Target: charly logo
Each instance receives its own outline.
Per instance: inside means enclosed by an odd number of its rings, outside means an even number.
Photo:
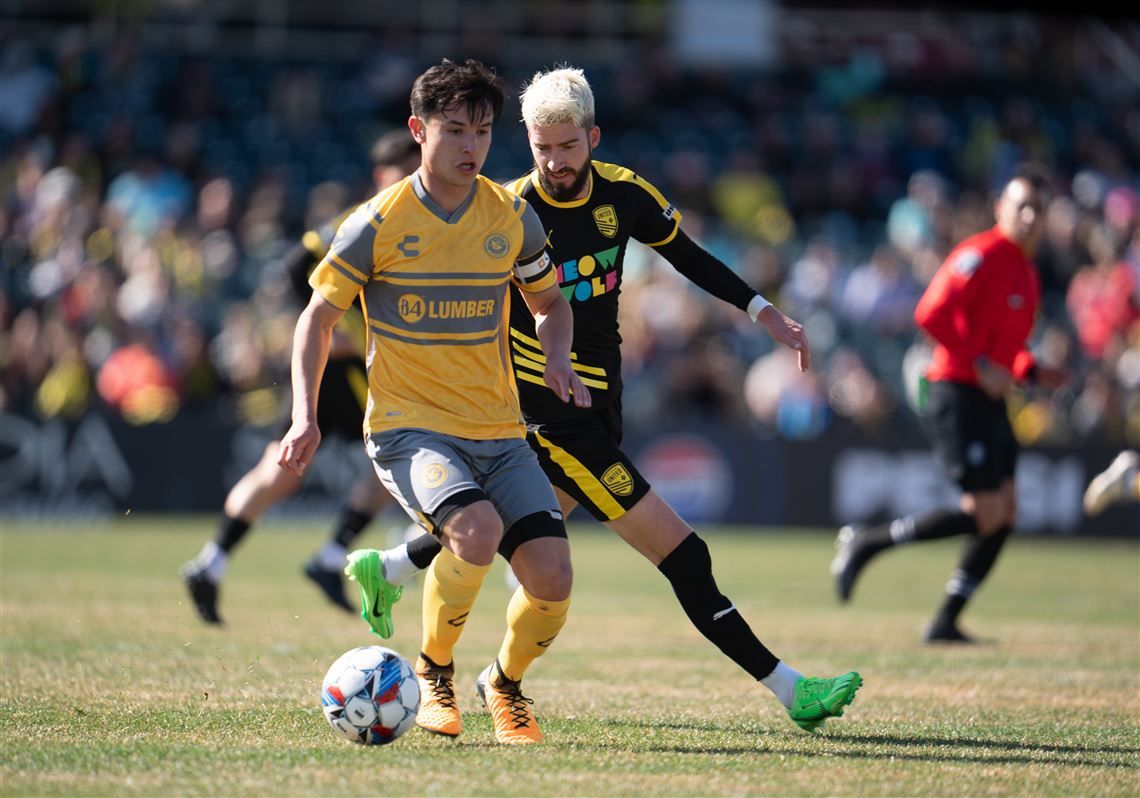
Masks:
[[[417,235],[406,235],[395,247],[407,258],[412,258],[417,257],[421,252],[417,249],[411,246],[420,242],[420,237]]]
[[[616,234],[618,227],[616,212],[612,205],[607,204],[596,208],[591,212],[594,218],[598,229],[605,237],[613,238]]]
[[[602,475],[601,480],[606,487],[614,494],[620,496],[628,496],[632,494],[633,490],[633,478],[623,464],[619,463],[615,463],[608,468]]]
[[[432,488],[438,487],[447,479],[448,473],[446,468],[443,464],[437,463],[429,463],[425,469],[422,476],[422,481],[425,487]]]
[[[493,233],[486,238],[484,244],[485,251],[493,257],[498,258],[504,257],[510,249],[510,244],[508,238],[504,235],[500,233]]]
[[[400,316],[403,321],[410,324],[414,324],[423,318],[425,311],[425,302],[423,298],[414,294],[404,294],[399,297],[397,301],[397,309]]]

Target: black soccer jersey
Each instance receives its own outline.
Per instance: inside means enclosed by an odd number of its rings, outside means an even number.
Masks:
[[[553,201],[541,187],[535,171],[506,186],[526,199],[537,212],[548,235],[548,245],[562,291],[573,309],[574,329],[572,360],[574,369],[591,392],[595,409],[621,397],[621,339],[618,326],[618,301],[621,288],[623,261],[630,238],[651,246],[665,245],[677,235],[682,214],[649,183],[627,168],[592,160],[591,191],[584,199],[563,202]],[[550,423],[572,419],[588,411],[563,402],[542,381],[545,360],[536,337],[534,321],[517,290],[512,290],[510,327],[511,355],[523,413],[528,423]]]

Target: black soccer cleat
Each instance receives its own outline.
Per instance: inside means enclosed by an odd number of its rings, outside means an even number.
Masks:
[[[847,603],[850,599],[854,584],[860,572],[869,560],[870,556],[864,543],[864,528],[860,525],[846,525],[840,529],[835,542],[836,553],[830,565],[830,571],[835,580],[836,593],[841,603]]]
[[[199,617],[208,624],[219,625],[223,622],[217,610],[218,592],[218,585],[209,579],[203,571],[184,569],[182,573],[184,581],[192,599]]]
[[[935,644],[951,644],[972,645],[978,643],[977,639],[962,632],[955,623],[939,620],[935,620],[926,630],[923,637],[923,642]]]
[[[318,560],[314,558],[307,563],[303,569],[304,574],[318,586],[331,603],[351,613],[356,613],[355,608],[349,603],[345,591],[342,577],[340,571],[327,569],[322,566]]]

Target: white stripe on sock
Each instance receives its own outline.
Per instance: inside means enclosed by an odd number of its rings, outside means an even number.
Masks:
[[[914,516],[906,516],[891,522],[890,529],[890,536],[894,544],[900,545],[914,541],[916,537],[916,522]]]
[[[716,621],[736,610],[735,606],[731,603],[729,607],[714,614],[712,618],[713,621]]]

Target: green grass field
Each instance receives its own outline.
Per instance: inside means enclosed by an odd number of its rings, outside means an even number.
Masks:
[[[189,605],[176,571],[212,533],[213,521],[129,517],[116,524],[90,529],[4,523],[0,540],[0,791],[4,795],[747,795],[1140,795],[1140,549],[1135,542],[1014,540],[964,619],[965,628],[997,642],[966,649],[923,646],[917,641],[957,557],[953,541],[892,552],[870,567],[850,607],[837,607],[827,572],[832,536],[818,532],[749,535],[707,532],[721,586],[776,654],[810,675],[860,669],[866,684],[845,716],[815,738],[797,730],[771,695],[698,637],[656,571],[598,526],[574,528],[576,586],[570,621],[550,653],[534,665],[526,681],[548,740],[539,748],[505,749],[494,744],[487,715],[476,711],[472,680],[499,648],[507,596],[499,567],[491,573],[456,653],[466,731],[455,741],[414,730],[389,747],[356,747],[335,736],[320,714],[318,692],[325,669],[343,650],[376,642],[363,622],[331,607],[300,575],[299,567],[323,536],[324,528],[265,524],[236,553],[221,597],[225,628],[204,628]],[[419,581],[397,608],[394,648],[413,658],[419,641]],[[381,545],[374,532],[364,545]]]

